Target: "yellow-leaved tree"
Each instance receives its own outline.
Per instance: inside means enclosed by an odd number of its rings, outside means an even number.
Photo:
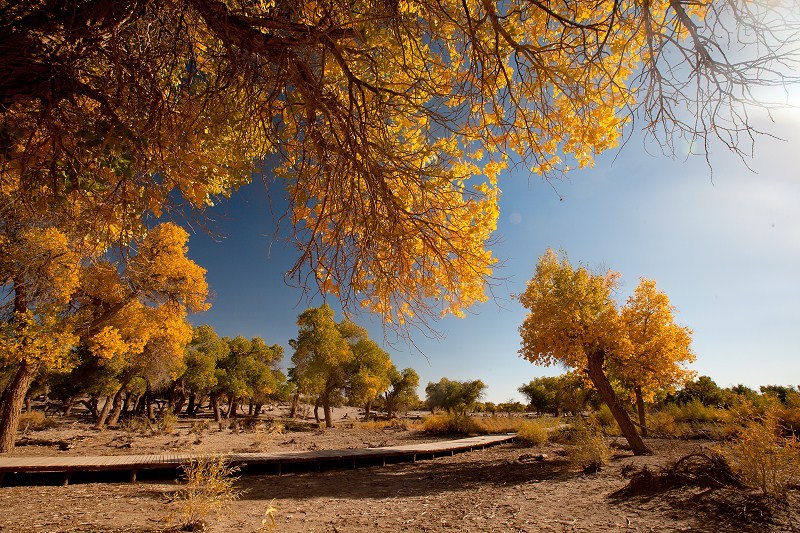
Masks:
[[[518,299],[529,312],[519,329],[522,339],[520,355],[532,363],[544,365],[561,364],[569,368],[585,371],[601,398],[608,406],[634,453],[638,455],[650,453],[615,392],[607,376],[607,364],[621,355],[629,352],[631,348],[613,293],[618,284],[619,274],[611,271],[598,275],[583,267],[574,268],[564,253],[560,255],[549,249],[539,258],[534,276],[528,283],[525,291]]]
[[[78,363],[75,348],[82,347],[85,357],[93,358],[98,365],[113,368],[112,376],[124,378],[127,369],[145,365],[151,360],[180,359],[193,333],[185,318],[187,313],[206,309],[207,287],[204,270],[186,257],[188,234],[178,226],[168,223],[153,228],[135,243],[136,253],[129,256],[116,256],[109,251],[100,256],[87,253],[83,241],[74,242],[55,227],[39,230],[23,229],[2,234],[5,241],[0,258],[0,274],[12,296],[3,310],[5,315],[0,332],[0,362],[14,369],[13,376],[4,393],[0,414],[0,454],[13,450],[16,427],[28,387],[38,371],[69,368]]]
[[[634,293],[627,301],[621,311],[621,319],[630,343],[630,350],[619,354],[613,359],[611,371],[614,377],[634,393],[642,436],[647,436],[644,401],[651,402],[657,392],[672,392],[692,379],[696,373],[685,368],[685,364],[694,362],[695,355],[691,348],[691,330],[674,323],[674,307],[665,293],[657,289],[655,281],[642,278]]]

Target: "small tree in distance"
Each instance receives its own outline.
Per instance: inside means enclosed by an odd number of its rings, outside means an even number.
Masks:
[[[486,386],[482,381],[478,380],[461,382],[442,377],[438,383],[429,382],[426,388],[426,401],[427,405],[432,411],[437,408],[445,410],[449,413],[456,413],[465,414],[468,409],[472,408],[477,400],[481,397]]]

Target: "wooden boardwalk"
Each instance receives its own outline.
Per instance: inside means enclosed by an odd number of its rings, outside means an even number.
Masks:
[[[142,471],[175,471],[184,463],[192,459],[222,455],[234,466],[246,469],[256,468],[261,473],[268,471],[278,474],[304,465],[305,469],[321,470],[325,467],[350,467],[384,465],[388,462],[414,461],[479,449],[511,441],[515,438],[514,434],[475,437],[410,445],[356,449],[214,454],[177,453],[152,455],[77,456],[23,457],[0,457],[0,487],[7,476],[50,473],[61,474],[61,482],[67,485],[72,474],[109,472],[128,473],[130,481],[136,481],[138,473]]]

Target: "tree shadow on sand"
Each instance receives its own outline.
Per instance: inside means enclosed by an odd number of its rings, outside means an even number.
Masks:
[[[279,493],[282,498],[299,499],[310,499],[320,497],[330,497],[354,499],[379,499],[383,498],[424,496],[450,491],[470,490],[482,487],[521,484],[539,481],[555,481],[572,479],[580,474],[570,469],[567,461],[559,459],[540,461],[529,461],[523,452],[518,460],[498,459],[486,460],[481,458],[479,451],[467,461],[450,461],[443,459],[351,470],[336,470],[284,476],[245,476],[239,479],[237,488],[246,491],[241,498],[248,500],[269,500]]]

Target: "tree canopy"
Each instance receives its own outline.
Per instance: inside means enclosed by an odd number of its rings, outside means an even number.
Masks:
[[[250,180],[253,170],[273,173],[285,182],[298,259],[288,278],[339,296],[348,309],[367,308],[395,324],[448,313],[459,315],[472,304],[485,299],[484,286],[496,262],[486,245],[497,222],[498,174],[507,164],[523,162],[534,173],[551,176],[592,163],[595,154],[618,145],[623,126],[637,115],[655,132],[684,137],[703,151],[707,137],[716,136],[735,150],[750,132],[747,111],[753,85],[784,83],[794,60],[789,53],[793,29],[772,2],[729,0],[631,2],[570,0],[558,3],[516,0],[498,3],[486,0],[338,1],[147,0],[42,2],[21,0],[0,7],[0,46],[4,67],[0,80],[0,207],[4,227],[55,226],[102,246],[110,242],[126,243],[179,198],[201,209]]]

